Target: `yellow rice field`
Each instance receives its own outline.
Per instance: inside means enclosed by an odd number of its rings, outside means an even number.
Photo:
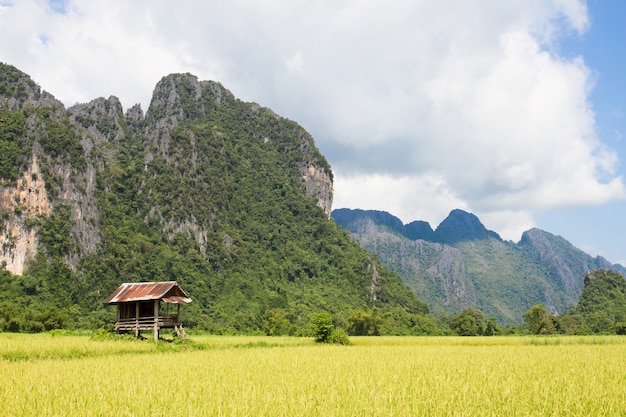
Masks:
[[[192,336],[192,346],[129,340],[92,341],[88,336],[0,334],[0,413],[5,416],[592,416],[626,415],[626,337],[508,337],[476,338],[444,337],[387,337],[351,338],[353,346],[316,345],[311,339],[293,338]]]

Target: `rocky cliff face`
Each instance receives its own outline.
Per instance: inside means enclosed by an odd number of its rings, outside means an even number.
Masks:
[[[75,227],[71,230],[78,240],[85,241],[86,218],[95,200],[87,196],[93,189],[94,172],[91,164],[84,165],[84,154],[80,150],[75,156],[80,160],[81,169],[75,169],[69,155],[80,146],[71,128],[63,105],[52,96],[39,88],[29,77],[13,67],[0,64],[0,111],[2,115],[2,129],[5,136],[13,131],[17,135],[12,142],[18,144],[18,149],[13,148],[7,143],[6,158],[15,158],[16,176],[6,175],[9,171],[5,170],[0,182],[2,221],[0,225],[0,261],[7,270],[15,274],[22,274],[39,249],[38,230],[42,220],[51,214],[56,203],[67,202],[73,205],[72,216]],[[86,244],[76,250],[73,254],[94,249]]]
[[[16,181],[3,179],[1,188],[4,221],[0,241],[3,249],[0,261],[6,264],[6,269],[14,274],[21,275],[39,249],[38,230],[43,220],[60,204],[70,205],[71,234],[76,243],[67,255],[70,265],[75,266],[82,255],[94,252],[100,240],[98,201],[96,195],[96,176],[118,153],[117,145],[124,136],[122,109],[121,104],[117,98],[104,99],[100,98],[86,104],[77,105],[67,110],[50,95],[34,87],[32,82],[26,75],[20,75],[16,89],[30,91],[28,98],[20,101],[4,98],[9,110],[25,116],[26,120],[22,141],[27,146],[22,150],[30,159],[24,171]]]
[[[143,151],[147,180],[137,186],[136,192],[149,196],[158,191],[151,186],[162,166],[193,175],[200,164],[206,164],[207,150],[198,145],[197,136],[208,133],[219,140],[230,133],[220,112],[220,106],[240,113],[243,104],[246,114],[241,116],[251,125],[250,133],[259,143],[276,147],[278,152],[287,152],[283,138],[276,138],[264,132],[262,121],[267,117],[285,124],[299,137],[298,168],[304,190],[329,217],[332,204],[332,172],[308,133],[299,126],[254,103],[240,103],[221,83],[201,81],[189,74],[176,74],[165,77],[155,87],[150,107],[145,117],[139,105],[135,105],[124,114],[122,105],[116,97],[100,98],[67,109],[51,95],[44,91],[26,75],[13,67],[3,64],[0,70],[0,110],[9,115],[17,114],[24,115],[25,121],[21,139],[24,159],[19,178],[2,178],[0,184],[2,220],[0,224],[0,260],[7,270],[18,275],[22,274],[39,249],[38,230],[40,222],[36,221],[50,215],[56,205],[66,204],[71,207],[72,236],[75,243],[68,255],[68,262],[74,266],[83,255],[93,253],[101,241],[101,223],[97,185],[100,173],[107,171],[113,179],[101,184],[103,193],[115,192],[126,174],[138,167],[120,164],[120,151],[132,142]],[[148,198],[152,206],[145,208],[145,222],[158,221],[170,237],[177,233],[185,233],[194,238],[202,248],[206,248],[210,220],[221,207],[209,207],[210,216],[201,219],[190,211],[188,215],[173,217],[167,213],[170,209]],[[201,120],[206,126],[204,131],[189,127],[189,120]],[[117,171],[121,181],[114,181]]]
[[[33,258],[38,246],[37,228],[31,225],[38,216],[49,216],[51,211],[48,196],[37,160],[37,156],[33,154],[31,163],[24,175],[18,179],[15,186],[8,185],[1,187],[0,206],[2,213],[6,213],[0,233],[0,242],[2,249],[0,261],[9,272],[17,275],[21,275],[27,262]]]
[[[324,167],[311,164],[306,167],[301,167],[302,176],[308,195],[315,199],[318,207],[322,208],[329,219],[331,216],[333,192],[333,187],[332,176]]]
[[[580,295],[583,285],[582,277],[589,271],[597,269],[620,270],[618,265],[613,265],[608,261],[601,257],[594,258],[575,247],[566,240],[559,236],[555,236],[539,229],[534,228],[523,233],[520,245],[528,248],[537,261],[547,269],[550,278],[569,293]]]

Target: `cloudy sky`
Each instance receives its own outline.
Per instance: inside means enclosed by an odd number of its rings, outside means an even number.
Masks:
[[[586,252],[626,265],[626,138],[626,81],[626,2],[619,0],[316,0],[216,1],[118,0],[0,0],[0,61],[17,66],[68,106],[115,94],[127,108],[139,102],[146,111],[154,86],[162,76],[174,72],[189,72],[204,80],[217,80],[241,99],[258,103],[305,126],[331,164],[335,175],[334,207],[386,210],[405,221],[427,220],[434,229],[452,209],[459,208],[475,213],[488,228],[517,243],[524,231],[534,226],[562,236]]]

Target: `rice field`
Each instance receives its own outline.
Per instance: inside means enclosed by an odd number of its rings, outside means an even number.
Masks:
[[[626,338],[615,336],[563,337],[503,337],[481,338],[442,337],[352,337],[353,346],[318,345],[305,338],[193,336],[187,345],[130,340],[91,340],[89,336],[0,334],[0,409],[3,416],[591,416],[626,416]]]

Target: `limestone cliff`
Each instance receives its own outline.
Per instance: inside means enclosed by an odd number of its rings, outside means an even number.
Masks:
[[[27,262],[33,258],[38,246],[38,239],[36,231],[36,227],[32,226],[34,220],[39,216],[50,216],[50,204],[36,157],[34,154],[31,163],[27,170],[14,186],[9,185],[1,187],[0,204],[0,209],[4,215],[4,219],[0,233],[0,240],[2,247],[0,258],[6,270],[17,275],[21,275]]]
[[[67,109],[51,95],[44,91],[25,74],[4,63],[0,69],[0,110],[6,119],[23,117],[17,140],[22,148],[18,155],[19,176],[1,178],[0,184],[2,219],[0,230],[0,260],[8,271],[18,275],[23,273],[39,249],[37,234],[41,220],[50,215],[58,204],[68,204],[71,208],[71,229],[74,243],[66,257],[73,268],[83,255],[96,252],[102,236],[99,193],[115,193],[129,187],[121,184],[125,177],[136,171],[134,163],[126,160],[128,152],[134,149],[143,153],[143,181],[134,185],[136,194],[146,196],[137,209],[144,212],[146,224],[156,220],[170,238],[179,232],[193,237],[205,254],[211,223],[223,205],[211,204],[180,210],[176,207],[177,195],[162,198],[161,174],[172,170],[181,172],[197,183],[196,191],[214,189],[206,184],[198,184],[198,171],[210,165],[222,165],[215,175],[229,175],[223,142],[232,132],[232,123],[248,124],[251,138],[265,152],[288,154],[293,160],[293,167],[301,178],[303,188],[329,218],[332,204],[332,173],[327,162],[319,153],[310,135],[299,126],[254,103],[242,103],[218,82],[200,81],[191,74],[175,74],[165,77],[156,85],[150,107],[145,117],[140,107],[135,104],[124,116],[122,104],[116,97],[100,98]],[[218,145],[215,154],[204,146],[207,135]],[[255,158],[248,158],[251,169],[267,169],[267,167],[255,168]],[[223,193],[237,192],[228,186]],[[296,148],[290,136],[297,137]],[[1,128],[9,129],[7,121]],[[241,117],[240,123],[231,117]],[[200,123],[199,129],[191,123]]]

